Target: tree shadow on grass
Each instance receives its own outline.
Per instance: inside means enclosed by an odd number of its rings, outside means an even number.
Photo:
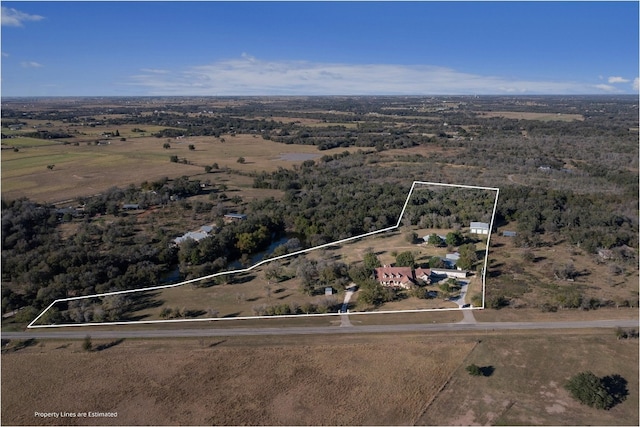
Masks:
[[[480,371],[482,375],[482,376],[487,377],[491,376],[494,373],[495,369],[493,366],[489,365],[490,366],[486,366],[480,367]]]
[[[602,378],[602,384],[607,390],[609,394],[613,399],[612,403],[608,409],[621,403],[626,399],[629,393],[627,386],[628,384],[627,380],[621,376],[617,374],[613,374]]]
[[[223,316],[221,317],[226,318],[231,318],[239,316],[242,313],[240,312],[236,312],[234,313],[230,313]]]
[[[234,284],[238,284],[247,283],[255,279],[257,275],[249,274],[244,274],[240,275],[236,275],[233,279],[231,283]]]
[[[95,347],[95,351],[98,352],[102,351],[107,349],[118,345],[124,342],[124,338],[123,338],[113,341],[112,341],[106,344],[102,344]]]
[[[34,338],[29,338],[31,339],[21,340],[17,341],[15,345],[12,347],[5,349],[2,350],[3,353],[8,352],[15,352],[37,344],[37,340]]]
[[[184,317],[191,318],[193,318],[201,316],[207,313],[203,310],[186,310],[184,313]]]

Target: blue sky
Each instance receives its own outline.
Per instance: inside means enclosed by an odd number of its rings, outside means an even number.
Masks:
[[[357,95],[526,94],[638,94],[639,42],[639,2],[203,2],[20,2],[2,1],[1,84],[2,96],[267,95]]]

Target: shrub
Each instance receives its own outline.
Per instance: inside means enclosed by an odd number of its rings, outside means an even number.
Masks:
[[[93,347],[92,344],[91,338],[88,334],[84,339],[82,346],[83,350],[89,352],[90,350],[91,352]]]
[[[466,366],[466,370],[470,375],[475,376],[481,376],[482,374],[481,368],[478,366],[474,364],[473,364]]]
[[[492,375],[494,371],[494,367],[490,365],[481,367],[474,364],[473,364],[466,366],[466,370],[470,375],[475,376],[483,376],[487,377]]]
[[[492,309],[499,309],[508,305],[509,301],[503,296],[496,296],[488,299],[488,307]]]

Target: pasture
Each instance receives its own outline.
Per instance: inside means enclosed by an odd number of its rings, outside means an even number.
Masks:
[[[50,340],[30,342],[26,347],[13,342],[4,347],[2,357],[2,417],[5,424],[27,425],[150,425],[170,424],[193,425],[519,425],[638,425],[638,341],[616,339],[612,330],[496,332],[494,333],[445,332],[425,334],[358,334],[165,339],[92,340],[97,351],[83,352],[81,340]],[[626,379],[629,396],[609,411],[591,409],[574,401],[562,387],[572,374],[589,369],[599,376],[618,374]],[[68,419],[45,422],[32,414],[36,411],[117,411],[117,419]],[[471,363],[494,368],[489,377],[471,377],[464,368]]]
[[[214,137],[195,137],[169,140],[170,149],[162,148],[168,139],[145,136],[127,137],[125,142],[116,138],[99,145],[92,142],[95,138],[73,145],[34,139],[13,138],[10,143],[23,141],[18,152],[3,150],[1,162],[2,196],[6,199],[26,197],[36,201],[49,203],[97,194],[113,186],[121,187],[166,177],[173,178],[183,176],[203,175],[205,167],[217,163],[220,169],[231,168],[240,172],[275,171],[280,167],[289,168],[313,156],[331,155],[346,149],[336,149],[319,152],[315,146],[295,145],[286,145],[262,139],[256,135],[223,136],[220,140]],[[171,156],[176,156],[187,163],[169,161]],[[129,135],[129,130],[120,130],[121,135]],[[244,163],[237,163],[240,157],[244,158]],[[195,149],[189,149],[189,145],[193,145]],[[55,165],[49,170],[48,165]]]
[[[34,417],[34,411],[109,411],[119,413],[116,419],[62,419],[52,423],[63,425],[160,425],[164,424],[199,425],[394,425],[411,424],[474,347],[474,341],[443,336],[426,338],[419,335],[384,336],[339,335],[335,336],[258,337],[211,339],[96,341],[93,346],[105,345],[106,349],[89,353],[81,351],[81,342],[47,341],[14,352],[8,351],[2,355],[2,419],[5,424],[52,424]]]
[[[525,335],[516,332],[485,335],[418,421],[417,425],[638,425],[638,345],[636,340],[617,340],[612,330],[572,332],[547,332],[543,335],[534,333]],[[563,386],[572,375],[588,370],[599,376],[618,374],[628,381],[627,387],[629,394],[623,402],[606,411],[590,408],[574,400]],[[465,370],[465,366],[472,363],[482,367],[491,366],[494,370],[489,377],[472,377]]]

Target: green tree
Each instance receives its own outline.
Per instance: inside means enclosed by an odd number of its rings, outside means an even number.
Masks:
[[[462,244],[464,240],[464,239],[460,231],[456,231],[454,232],[449,232],[446,236],[445,241],[447,245],[452,246],[458,246]]]
[[[257,243],[253,233],[242,233],[237,236],[237,241],[236,246],[241,252],[249,254],[254,252],[257,247]]]
[[[15,316],[15,321],[19,323],[28,323],[32,321],[40,312],[39,310],[32,306],[28,306],[18,311]]]
[[[204,167],[205,173],[210,173],[212,169],[212,168],[213,167],[208,165]]]
[[[401,267],[409,267],[413,268],[415,264],[415,259],[413,254],[409,251],[404,251],[406,252],[399,253],[396,257],[396,266]]]
[[[432,268],[444,268],[445,266],[444,262],[441,257],[436,256],[434,256],[429,259],[429,267]]]
[[[442,246],[442,240],[437,234],[433,233],[434,234],[429,235],[427,242],[428,244],[436,246]]]
[[[163,146],[164,149],[170,149],[171,147],[171,145],[167,142],[168,143],[164,143]]]
[[[460,245],[458,252],[460,253],[460,257],[457,263],[457,266],[465,270],[472,269],[474,265],[478,260],[475,244],[469,243],[470,244]]]
[[[380,261],[374,252],[370,249],[368,249],[365,253],[363,259],[364,266],[367,271],[370,272],[374,269],[379,267],[382,265]]]
[[[178,161],[179,160],[177,155],[174,155],[170,156],[170,161],[174,163],[177,163]]]
[[[195,145],[193,144],[189,144],[188,147],[188,149],[192,151],[195,150]]]
[[[242,164],[244,164],[246,161],[244,157],[240,157],[237,159],[237,163]]]
[[[384,302],[391,300],[392,298],[385,288],[377,281],[373,279],[369,278],[364,281],[360,284],[360,288],[358,294],[358,302],[367,305],[378,305]]]
[[[565,387],[575,399],[588,406],[600,409],[610,409],[614,404],[614,398],[607,389],[602,379],[598,377],[590,371],[586,371],[574,375],[565,385]]]

